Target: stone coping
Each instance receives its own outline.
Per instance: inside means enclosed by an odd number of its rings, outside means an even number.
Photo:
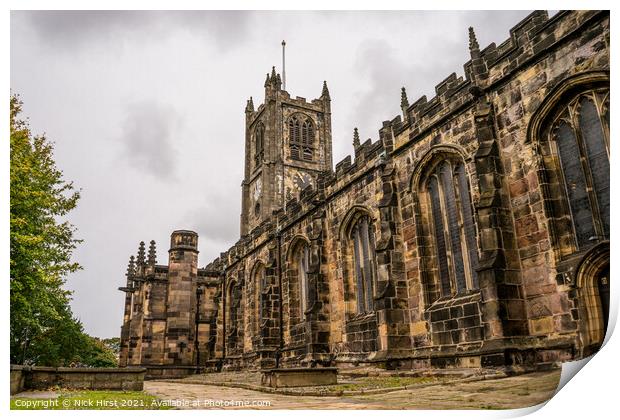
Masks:
[[[46,389],[52,386],[59,386],[65,388],[100,390],[108,389],[113,390],[124,390],[141,391],[143,387],[144,377],[147,370],[141,367],[119,368],[66,367],[34,366],[10,365],[11,383],[11,395],[27,389]]]
[[[11,365],[11,370],[14,371],[19,370],[23,371],[44,372],[73,373],[141,373],[146,372],[146,368],[131,367],[125,368],[94,368],[78,367],[74,368],[68,367],[58,367],[36,366]]]

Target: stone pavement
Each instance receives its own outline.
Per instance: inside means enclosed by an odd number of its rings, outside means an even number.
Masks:
[[[145,381],[144,391],[165,400],[194,402],[188,406],[179,408],[232,409],[238,408],[251,409],[498,409],[521,408],[539,404],[552,397],[559,382],[560,369],[548,372],[540,372],[492,380],[443,384],[430,384],[425,387],[376,395],[363,395],[336,397],[291,396],[265,393],[243,389],[209,385],[159,381]]]
[[[54,399],[58,398],[62,393],[58,391],[46,390],[30,390],[28,391],[23,391],[17,394],[11,395],[11,398],[21,398],[42,399]]]

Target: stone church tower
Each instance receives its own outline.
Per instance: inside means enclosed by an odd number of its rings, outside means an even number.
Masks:
[[[245,159],[244,179],[242,185],[241,236],[246,235],[254,228],[270,218],[273,211],[284,207],[287,201],[297,196],[300,191],[307,187],[316,185],[316,178],[319,173],[332,170],[331,103],[329,92],[325,83],[320,97],[309,102],[300,97],[292,98],[282,87],[281,75],[277,74],[274,67],[265,82],[265,101],[255,111],[252,97],[248,100],[246,108]]]

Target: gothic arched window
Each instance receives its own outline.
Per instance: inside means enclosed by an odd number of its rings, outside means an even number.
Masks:
[[[299,160],[312,161],[314,150],[314,143],[315,135],[314,124],[310,118],[298,114],[290,118],[288,123],[289,129],[289,139],[290,155],[292,159]]]
[[[255,130],[255,151],[254,156],[255,162],[255,166],[258,167],[262,162],[264,154],[264,144],[265,128],[263,124],[259,122]]]
[[[313,303],[313,291],[311,291],[309,274],[310,264],[310,246],[308,241],[305,237],[298,235],[291,241],[289,249],[287,253],[287,265],[286,274],[288,297],[288,312],[290,325],[295,325],[304,320],[306,316],[306,313]]]
[[[300,316],[300,319],[303,319],[308,308],[308,296],[309,292],[308,281],[309,257],[309,246],[306,244],[302,244],[299,248],[296,256],[297,272],[299,283]]]
[[[446,159],[439,162],[430,170],[423,185],[423,192],[426,197],[426,218],[429,222],[431,242],[429,245],[434,256],[440,296],[448,296],[468,290],[478,288],[476,270],[478,264],[477,237],[470,194],[469,182],[462,159]]]
[[[238,317],[238,312],[241,299],[241,292],[239,287],[236,282],[230,284],[228,291],[228,297],[227,295],[229,309],[228,314],[228,334],[231,335],[235,333],[237,329]]]
[[[349,238],[351,243],[353,258],[353,274],[355,281],[357,312],[362,313],[370,312],[374,310],[373,296],[374,290],[374,282],[376,277],[375,264],[375,257],[374,236],[372,230],[372,226],[369,216],[365,215],[358,218],[351,228]]]
[[[264,309],[262,296],[263,292],[266,287],[266,272],[264,264],[259,261],[254,268],[252,277],[255,290],[255,304],[256,310],[254,314],[254,318],[253,323],[254,327],[254,331],[257,335],[260,331],[260,326],[262,322]]]
[[[601,240],[609,239],[610,213],[609,117],[609,90],[605,88],[580,93],[560,109],[549,130],[549,140],[558,159],[560,172],[565,198],[572,223],[569,228],[572,232],[574,250],[579,251]]]

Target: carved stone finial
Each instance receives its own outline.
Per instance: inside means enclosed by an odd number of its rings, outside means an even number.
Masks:
[[[405,87],[402,87],[401,90],[401,110],[402,108],[404,113],[409,106],[409,104]]]
[[[473,27],[469,27],[469,47],[470,53],[479,52],[480,49],[479,46],[474,29]]]
[[[270,76],[268,73],[267,78],[267,79],[265,83],[265,87],[270,87],[280,89],[282,83],[280,75],[276,73],[275,66],[272,66],[272,70]]]
[[[323,84],[322,93],[321,97],[323,98],[330,99],[330,96],[326,81],[324,81]]]
[[[358,148],[360,145],[360,140],[359,136],[358,129],[356,126],[354,129],[353,144],[354,148]]]
[[[141,266],[145,264],[145,245],[144,241],[140,241],[139,247],[136,260],[138,260],[137,261],[136,265]]]
[[[135,257],[132,255],[131,254],[129,261],[127,269],[126,276],[129,277],[133,276],[135,273]]]
[[[246,113],[253,112],[254,112],[254,106],[252,97],[251,96],[247,102],[245,111]]]
[[[156,256],[156,244],[154,240],[151,240],[148,252],[148,265],[153,266],[157,263]]]

